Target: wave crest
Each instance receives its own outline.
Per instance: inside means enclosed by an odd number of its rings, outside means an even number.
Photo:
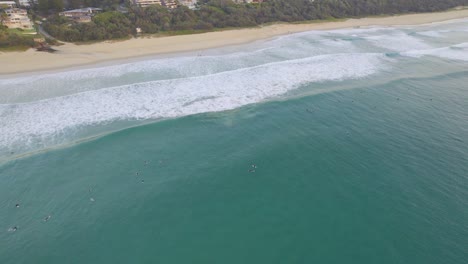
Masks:
[[[170,118],[200,113],[227,110],[277,97],[306,83],[361,78],[375,73],[383,68],[382,60],[389,60],[384,55],[372,54],[339,54],[316,56],[309,58],[273,63],[203,76],[146,82],[102,89],[27,103],[0,105],[0,117],[3,121],[0,125],[0,147],[9,149],[21,145],[25,147],[49,145],[56,143],[58,135],[69,135],[74,129],[122,120],[133,120]]]

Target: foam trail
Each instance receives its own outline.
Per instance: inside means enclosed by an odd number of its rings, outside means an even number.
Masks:
[[[443,32],[437,31],[424,31],[416,33],[419,35],[435,38],[439,38],[443,37]]]
[[[409,51],[401,54],[403,55],[416,58],[419,58],[423,56],[433,56],[446,59],[464,61],[468,61],[468,41],[467,43],[463,43],[447,47],[438,48],[434,49],[418,50]]]
[[[417,63],[423,56],[432,56],[461,62],[468,61],[467,35],[463,32],[468,31],[467,19],[453,22],[413,27],[400,27],[396,28],[382,27],[305,32],[283,36],[267,41],[234,48],[229,52],[208,52],[200,56],[162,58],[82,70],[0,79],[0,158],[10,151],[27,152],[77,140],[96,131],[107,130],[109,125],[119,128],[124,127],[120,121],[151,120],[176,117],[199,113],[227,110],[277,97],[308,83],[361,78],[377,73],[396,63]],[[399,54],[408,57],[402,60],[400,56],[385,56],[384,53]]]
[[[393,34],[367,37],[366,39],[376,46],[379,47],[394,51],[401,52],[418,49],[428,49],[432,47],[432,46],[420,39],[409,35],[402,32],[398,32]]]
[[[102,88],[107,88],[141,82],[194,77],[258,66],[265,64],[289,60],[293,60],[316,55],[330,54],[355,51],[352,43],[336,40],[329,40],[319,36],[290,36],[281,40],[272,40],[256,46],[252,50],[216,55],[207,55],[156,59],[89,69],[76,70],[67,72],[53,73],[12,78],[0,80],[0,103],[12,103],[34,101]]]
[[[273,63],[205,76],[148,82],[90,91],[28,103],[0,105],[0,147],[4,149],[12,149],[22,145],[23,149],[56,144],[62,135],[68,135],[76,129],[124,120],[140,120],[176,117],[205,112],[228,110],[244,105],[258,102],[281,95],[306,83],[355,78],[361,78],[375,73],[382,69],[383,60],[388,59],[380,54],[336,54],[318,56],[290,61]]]

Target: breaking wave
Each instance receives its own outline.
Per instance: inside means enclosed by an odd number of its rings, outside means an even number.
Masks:
[[[389,69],[397,69],[399,64],[409,60],[417,61],[426,56],[468,62],[467,25],[465,20],[453,22],[414,27],[384,28],[380,27],[308,32],[283,36],[267,41],[241,46],[230,52],[217,51],[183,57],[161,58],[96,68],[0,79],[0,159],[11,152],[24,153],[80,139],[80,132],[120,122],[165,119],[200,113],[227,110],[280,97],[295,89],[308,84],[366,78]],[[392,70],[392,74],[396,74],[397,70]]]
[[[419,58],[423,56],[432,56],[447,59],[453,60],[468,61],[468,41],[467,43],[463,43],[446,47],[437,48],[433,49],[417,50],[409,51],[401,54],[404,55]]]
[[[206,112],[229,110],[245,105],[258,102],[279,96],[306,83],[315,82],[332,81],[355,78],[361,78],[375,73],[382,69],[382,61],[389,59],[380,54],[335,54],[315,56],[308,58],[282,62],[278,62],[247,68],[195,77],[153,81],[95,90],[37,101],[25,103],[0,105],[0,117],[3,121],[0,125],[0,145],[10,150],[21,145],[38,146],[54,144],[56,136],[70,134],[73,129],[125,120],[138,120],[170,118]]]

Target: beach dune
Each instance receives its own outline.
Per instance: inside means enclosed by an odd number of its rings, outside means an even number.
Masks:
[[[77,45],[69,42],[57,47],[58,53],[50,53],[38,52],[32,49],[24,52],[8,52],[0,53],[0,75],[60,69],[106,62],[116,60],[124,60],[132,58],[153,55],[194,51],[233,45],[238,45],[286,34],[314,30],[328,30],[346,28],[373,26],[391,26],[424,24],[468,17],[468,9],[462,9],[445,12],[414,14],[383,17],[364,18],[333,22],[324,22],[297,24],[277,24],[259,27],[212,32],[199,34],[146,38],[133,38],[129,40],[97,43],[85,45]]]

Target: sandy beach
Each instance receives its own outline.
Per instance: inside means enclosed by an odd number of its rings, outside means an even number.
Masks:
[[[276,24],[262,27],[212,32],[200,34],[147,38],[134,38],[129,40],[112,42],[104,42],[86,45],[77,45],[69,43],[56,47],[59,52],[53,53],[38,52],[33,49],[23,52],[8,52],[0,53],[0,63],[4,66],[0,68],[0,75],[13,74],[66,68],[106,62],[116,60],[124,60],[137,57],[162,54],[194,51],[220,47],[224,46],[244,44],[259,40],[267,39],[285,34],[315,30],[328,30],[346,28],[373,26],[393,26],[425,24],[463,18],[468,18],[468,9],[463,9],[445,12],[403,15],[384,17],[378,17],[355,19],[349,19],[345,21],[298,24]]]

